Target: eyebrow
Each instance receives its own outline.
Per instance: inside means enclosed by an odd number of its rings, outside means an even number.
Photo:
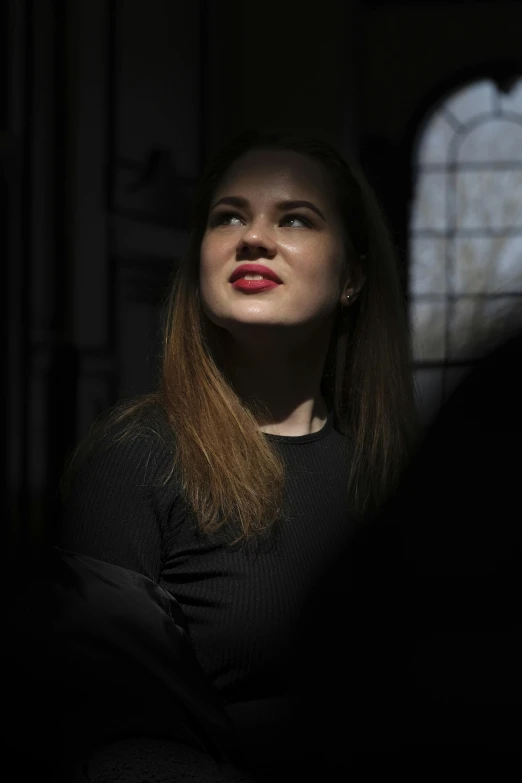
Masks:
[[[311,202],[306,200],[284,200],[276,203],[276,208],[281,211],[303,207],[305,207],[313,211],[327,223],[325,216],[319,208]],[[249,202],[246,198],[238,196],[228,196],[220,199],[211,207],[211,211],[218,206],[222,204],[226,204],[240,208],[244,208],[249,206]]]

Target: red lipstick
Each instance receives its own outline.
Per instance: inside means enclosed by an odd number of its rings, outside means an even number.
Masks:
[[[233,288],[245,292],[258,292],[274,288],[281,284],[268,279],[258,280],[247,280],[240,278],[231,284]]]
[[[240,278],[244,277],[246,274],[253,275],[261,275],[266,279],[280,284],[282,282],[275,272],[267,266],[256,263],[245,263],[235,268],[230,277],[229,282],[233,283]]]

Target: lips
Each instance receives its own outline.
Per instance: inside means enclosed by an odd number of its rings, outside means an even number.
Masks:
[[[266,279],[254,280],[248,280],[240,278],[231,284],[232,288],[245,293],[258,293],[276,288],[280,285],[274,281]]]
[[[283,283],[273,270],[263,265],[257,264],[243,264],[236,268],[233,272],[229,280],[230,283],[232,283],[248,274],[259,275],[268,280],[270,280],[276,283]]]

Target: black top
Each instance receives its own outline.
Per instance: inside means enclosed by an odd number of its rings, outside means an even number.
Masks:
[[[287,467],[286,504],[292,517],[271,546],[230,546],[212,543],[201,536],[181,497],[174,477],[165,487],[159,482],[173,457],[169,447],[145,426],[133,440],[94,450],[75,478],[65,512],[65,520],[59,547],[144,574],[173,595],[184,611],[196,656],[225,703],[285,695],[295,629],[316,587],[344,547],[348,546],[353,530],[346,497],[352,440],[335,429],[333,410],[320,432],[296,437],[265,434],[279,448]]]

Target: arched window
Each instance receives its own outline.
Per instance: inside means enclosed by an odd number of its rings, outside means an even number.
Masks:
[[[413,336],[414,368],[425,412],[436,410],[477,358],[522,325],[522,78],[506,93],[500,91],[493,81],[483,80],[468,85],[445,98],[430,115],[417,136],[414,152],[415,191],[410,214],[409,237],[409,310]]]

